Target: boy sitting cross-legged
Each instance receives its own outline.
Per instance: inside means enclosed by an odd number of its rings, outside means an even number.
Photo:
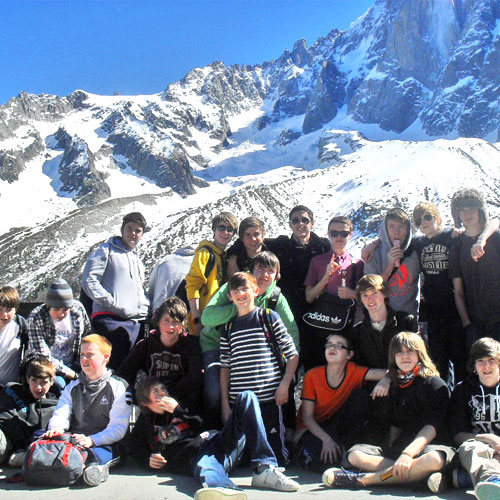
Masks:
[[[455,387],[451,400],[451,429],[462,466],[470,474],[475,490],[476,497],[481,500],[500,499],[500,343],[492,338],[484,337],[474,342],[471,348],[468,364],[470,375]],[[457,474],[457,485],[463,482],[463,486],[468,486],[467,482]]]
[[[128,384],[123,380],[113,375],[112,371],[107,368],[111,353],[111,343],[101,335],[91,334],[82,339],[80,359],[82,371],[77,379],[66,386],[50,421],[44,437],[58,436],[68,431],[74,434],[79,445],[89,449],[83,476],[84,482],[91,486],[95,486],[107,480],[109,467],[120,460],[119,451],[116,445],[125,435],[127,430],[131,411],[131,396],[128,390]]]
[[[254,392],[258,399],[269,442],[279,462],[284,463],[288,460],[288,451],[285,446],[284,426],[281,406],[288,401],[289,387],[298,364],[298,355],[292,339],[275,311],[258,308],[254,302],[259,293],[259,288],[255,277],[243,272],[233,274],[228,284],[229,297],[236,306],[239,315],[227,324],[220,343],[221,381],[221,413],[223,422],[227,421],[231,413],[231,406],[241,392],[250,390]],[[283,356],[287,359],[286,368],[281,363]]]
[[[46,358],[40,357],[31,361],[27,367],[26,376],[22,383],[12,382],[0,393],[0,465],[8,460],[8,464],[13,467],[18,467],[22,465],[26,449],[33,439],[33,434],[41,429],[45,429],[57,403],[55,397],[48,392],[55,379],[56,368],[51,361]]]
[[[277,467],[277,460],[267,440],[258,402],[256,396],[249,390],[238,395],[233,406],[233,412],[220,432],[214,431],[199,433],[202,423],[201,418],[183,409],[175,399],[169,396],[165,388],[157,378],[148,377],[141,380],[136,386],[136,399],[146,417],[132,431],[131,448],[132,456],[153,469],[192,475],[204,486],[195,493],[195,500],[216,500],[220,499],[245,500],[248,496],[229,479],[228,475],[238,462],[245,448],[249,451],[253,471],[252,486],[283,491],[295,491],[300,487],[297,483],[284,475]]]

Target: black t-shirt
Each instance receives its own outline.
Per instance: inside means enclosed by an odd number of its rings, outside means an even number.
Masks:
[[[436,376],[425,378],[417,376],[411,385],[403,389],[398,386],[392,388],[389,395],[390,409],[390,424],[401,429],[403,434],[412,440],[425,425],[432,425],[436,430],[436,436],[433,442],[444,444],[449,440],[444,426],[447,413],[450,395],[447,385],[440,377]]]
[[[476,263],[471,256],[471,249],[478,237],[462,236],[460,242],[453,246],[450,255],[450,275],[451,279],[459,277],[463,279],[467,312],[472,322],[479,323],[495,322],[500,320],[500,231],[497,230],[488,240],[485,246],[485,253]]]
[[[305,300],[305,289],[304,282],[307,275],[310,263],[313,257],[327,252],[330,248],[330,243],[328,239],[318,237],[315,233],[311,233],[309,241],[305,246],[293,237],[281,236],[275,239],[266,240],[269,250],[273,252],[278,258],[280,262],[280,271],[281,277],[278,284],[287,299],[296,319],[301,317],[310,307]]]
[[[424,282],[422,288],[422,292],[429,316],[434,317],[457,318],[458,316],[455,305],[453,287],[452,281],[449,275],[449,256],[452,246],[456,243],[459,238],[452,238],[452,229],[445,229],[435,236],[431,238],[424,236],[417,237],[412,240],[413,248],[416,250],[424,277]]]

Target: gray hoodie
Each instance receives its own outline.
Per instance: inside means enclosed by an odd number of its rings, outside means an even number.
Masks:
[[[411,229],[408,223],[408,235],[405,241],[401,242],[401,249],[405,252],[405,256],[399,267],[395,269],[387,283],[389,303],[392,309],[396,311],[404,311],[417,317],[418,307],[418,282],[420,270],[420,265],[418,257],[415,251],[410,252],[408,251],[411,241]],[[393,246],[390,241],[386,225],[386,217],[380,227],[379,234],[381,245],[377,248],[371,261],[365,263],[364,270],[365,274],[377,274],[381,275],[387,264],[387,255]]]
[[[140,319],[146,317],[148,309],[148,300],[143,289],[144,275],[144,267],[135,249],[131,250],[122,241],[121,237],[116,236],[111,238],[92,252],[84,268],[82,279],[82,288],[93,301],[93,314],[101,312],[109,312],[126,319]]]
[[[167,298],[174,295],[179,285],[189,272],[195,251],[194,246],[189,246],[177,249],[174,253],[165,257],[157,263],[152,272],[148,284],[148,296],[152,303],[152,311],[158,309],[162,302]]]

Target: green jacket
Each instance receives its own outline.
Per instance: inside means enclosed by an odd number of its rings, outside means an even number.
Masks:
[[[237,308],[230,300],[227,294],[227,282],[218,290],[204,309],[202,315],[201,320],[204,327],[200,336],[200,344],[202,352],[206,352],[212,350],[219,350],[220,346],[220,332],[218,327],[227,323],[233,318],[237,316]],[[275,309],[293,340],[297,351],[299,350],[299,338],[298,329],[292,312],[284,295],[280,293]],[[276,285],[274,281],[264,294],[256,298],[255,305],[259,307],[267,308],[269,300]]]

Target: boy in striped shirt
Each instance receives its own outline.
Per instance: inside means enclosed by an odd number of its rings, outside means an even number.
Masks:
[[[254,276],[241,272],[234,274],[228,283],[229,297],[238,309],[238,316],[226,325],[225,334],[221,334],[220,351],[221,373],[221,410],[223,422],[226,422],[231,412],[231,405],[240,393],[249,390],[255,393],[259,402],[268,440],[280,464],[285,464],[288,459],[288,451],[285,446],[285,429],[283,423],[281,406],[288,401],[289,388],[298,364],[298,354],[292,340],[276,311],[267,311],[255,306],[254,301],[260,292]],[[286,367],[283,374],[278,360],[280,356],[286,357]],[[274,352],[271,336],[273,335],[280,352]]]

